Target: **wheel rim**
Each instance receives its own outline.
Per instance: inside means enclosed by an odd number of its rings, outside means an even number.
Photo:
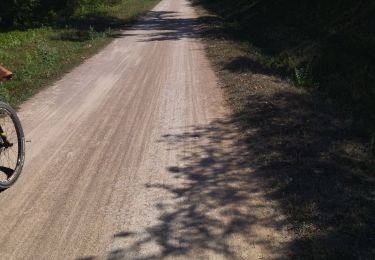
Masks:
[[[10,111],[0,107],[0,124],[5,134],[7,139],[12,146],[5,145],[5,144],[2,138],[0,138],[0,185],[7,185],[11,183],[17,176],[17,168],[19,164],[21,159],[20,154],[20,142],[19,133],[16,128],[15,122],[11,115]]]

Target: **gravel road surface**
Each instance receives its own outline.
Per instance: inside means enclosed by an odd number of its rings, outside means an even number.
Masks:
[[[259,182],[252,178],[252,169],[241,159],[246,150],[237,139],[236,128],[230,123],[230,111],[226,106],[216,77],[205,55],[204,47],[194,27],[197,16],[187,0],[162,0],[151,12],[132,27],[119,34],[114,41],[100,52],[22,105],[19,112],[27,140],[26,163],[22,174],[16,185],[0,194],[1,211],[0,258],[5,259],[156,259],[164,258],[215,259],[280,259],[285,252],[290,237],[285,230],[285,220],[277,206],[267,200]]]

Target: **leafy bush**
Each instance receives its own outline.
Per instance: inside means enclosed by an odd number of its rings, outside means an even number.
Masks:
[[[68,18],[75,13],[82,14],[90,13],[96,10],[101,6],[111,6],[119,3],[122,0],[0,0],[0,28],[19,28],[23,29],[35,26],[39,26],[48,23],[53,23]]]
[[[375,18],[375,2],[366,0],[318,0],[314,1],[302,0],[239,0],[234,2],[230,0],[193,0],[193,2],[203,5],[220,16],[226,24],[235,24],[234,33],[237,40],[249,43],[257,48],[262,56],[259,60],[263,65],[278,72],[282,76],[295,79],[296,86],[309,86],[313,83],[320,94],[324,94],[328,99],[333,100],[347,111],[363,121],[367,121],[367,133],[371,133],[375,126]],[[227,27],[228,31],[233,31],[233,28]]]
[[[295,69],[295,84],[300,87],[311,87],[313,83],[311,68],[310,64],[309,64],[304,67],[296,68]]]
[[[36,0],[2,0],[0,3],[0,22],[3,27],[22,27],[29,26],[34,22],[35,18],[34,10],[37,8],[40,3]]]

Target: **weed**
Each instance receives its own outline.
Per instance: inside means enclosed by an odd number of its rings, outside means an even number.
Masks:
[[[95,38],[96,31],[95,31],[94,27],[90,25],[89,28],[89,34],[90,40],[94,40]]]
[[[309,86],[311,87],[313,83],[313,79],[312,72],[310,64],[309,64],[304,67],[295,68],[294,70],[295,72],[295,85],[298,87],[305,87]]]
[[[0,101],[5,101],[5,103],[8,99],[9,101],[9,92],[4,84],[0,83]]]

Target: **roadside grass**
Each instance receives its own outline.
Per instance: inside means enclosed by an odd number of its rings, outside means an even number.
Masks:
[[[81,10],[72,17],[66,20],[53,24],[21,31],[17,30],[5,32],[0,32],[0,61],[15,74],[13,80],[0,84],[0,99],[14,106],[18,105],[47,85],[57,79],[110,42],[117,30],[131,24],[141,15],[152,8],[160,0],[124,0],[114,6],[101,6],[93,10]]]
[[[369,140],[366,131],[362,131],[351,114],[347,114],[340,106],[309,88],[304,88],[272,66],[272,56],[265,55],[262,48],[240,37],[241,32],[229,22],[207,11],[201,6],[196,6],[200,16],[197,26],[206,42],[208,56],[216,70],[230,106],[233,111],[233,121],[240,126],[249,151],[245,154],[247,163],[255,169],[254,178],[263,180],[269,199],[278,201],[293,227],[294,241],[290,247],[291,255],[287,258],[294,259],[375,259],[375,160],[373,156],[373,145]],[[301,81],[309,81],[306,71],[299,71]]]

